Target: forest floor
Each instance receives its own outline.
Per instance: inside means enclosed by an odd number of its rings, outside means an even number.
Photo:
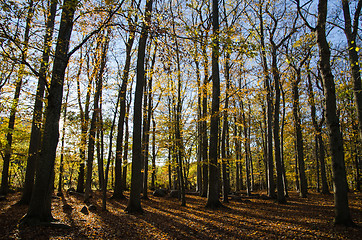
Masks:
[[[71,226],[69,229],[40,226],[36,227],[19,226],[19,220],[26,213],[27,207],[15,205],[20,197],[20,193],[12,193],[0,202],[0,239],[138,239],[274,239],[362,239],[362,193],[349,193],[351,216],[359,228],[349,228],[338,226],[333,226],[333,195],[323,195],[315,193],[310,193],[307,199],[300,198],[295,192],[291,192],[287,204],[278,204],[271,200],[266,199],[261,193],[250,197],[243,196],[234,198],[222,208],[215,210],[205,209],[206,199],[193,194],[187,195],[187,207],[182,207],[177,199],[167,197],[155,197],[150,193],[150,200],[142,200],[144,214],[132,215],[124,213],[127,203],[127,199],[121,200],[115,200],[109,199],[107,203],[107,211],[101,211],[101,194],[95,190],[91,202],[97,209],[82,214],[81,210],[85,205],[81,196],[65,193],[63,197],[54,197],[53,202],[53,216],[62,222]],[[71,209],[64,208],[65,204],[71,205]]]

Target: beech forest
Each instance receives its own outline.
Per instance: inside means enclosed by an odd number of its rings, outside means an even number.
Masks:
[[[359,239],[362,235],[362,56],[362,0],[23,0],[0,0],[0,239]]]

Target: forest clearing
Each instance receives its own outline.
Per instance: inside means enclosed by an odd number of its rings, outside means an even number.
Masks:
[[[81,209],[85,206],[83,198],[76,194],[72,195],[66,194],[62,197],[55,198],[53,202],[53,214],[60,222],[70,225],[69,229],[39,226],[34,228],[19,226],[18,221],[26,212],[26,206],[13,206],[19,199],[19,193],[11,194],[7,199],[0,202],[0,239],[142,239],[226,239],[352,239],[356,240],[362,237],[362,228],[349,228],[338,226],[333,227],[333,196],[311,193],[307,199],[298,197],[296,192],[291,192],[287,204],[279,204],[269,199],[265,199],[266,195],[256,194],[252,196],[232,197],[230,203],[223,205],[226,207],[215,210],[205,209],[206,199],[195,195],[187,195],[187,207],[181,207],[177,199],[168,197],[155,197],[150,195],[150,200],[142,200],[144,214],[129,215],[124,212],[128,200],[110,200],[107,212],[101,210],[100,193],[96,191],[90,203],[97,209],[82,214]],[[350,203],[352,218],[357,225],[362,226],[362,193],[350,193]],[[71,208],[64,208],[67,203]]]

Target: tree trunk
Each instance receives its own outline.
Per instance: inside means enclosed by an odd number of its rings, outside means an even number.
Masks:
[[[104,134],[102,112],[102,101],[100,104],[100,112],[99,116],[97,120],[97,134],[96,141],[97,139],[96,148],[97,154],[98,172],[99,186],[99,190],[103,190],[104,184],[104,138]]]
[[[67,114],[68,100],[70,89],[69,90],[70,83],[68,86],[67,93],[64,106],[63,118],[62,139],[61,137],[61,153],[59,167],[59,173],[58,192],[57,194],[58,196],[62,196],[62,185],[63,171],[64,153],[65,132]]]
[[[305,174],[304,152],[303,143],[301,124],[300,116],[299,111],[299,92],[298,85],[301,80],[300,69],[296,69],[296,79],[292,80],[292,85],[293,109],[294,125],[296,138],[295,143],[296,141],[296,155],[298,163],[299,181],[300,196],[306,199],[308,191],[307,180]]]
[[[128,143],[129,135],[129,127],[128,123],[129,117],[129,111],[131,99],[131,96],[127,105],[127,107],[125,119],[125,137],[123,155],[123,167],[122,174],[123,172],[122,183],[122,189],[124,189],[124,191],[127,187],[127,176],[128,158],[128,147],[129,141]]]
[[[9,185],[9,167],[11,158],[12,148],[13,135],[17,108],[19,101],[20,93],[24,75],[25,73],[25,64],[21,63],[19,67],[18,74],[15,84],[15,91],[14,96],[11,107],[6,138],[6,143],[4,151],[5,152],[3,160],[4,160],[3,164],[2,175],[0,190],[0,195],[5,195],[8,193]],[[22,53],[22,58],[27,58],[28,50],[29,38],[29,34],[31,26],[31,22],[33,17],[34,11],[33,2],[34,1],[30,0],[29,3],[25,29],[23,46]]]
[[[195,40],[194,45],[195,43],[194,55],[194,59],[196,70],[196,74],[198,93],[197,114],[197,175],[196,192],[198,192],[201,196],[202,192],[203,181],[202,176],[202,131],[201,127],[202,123],[201,121],[202,107],[202,92],[201,79],[201,75],[198,56],[197,51],[197,44]]]
[[[142,187],[142,175],[141,171],[142,167],[142,152],[141,154],[142,146],[141,130],[142,120],[142,104],[143,92],[145,81],[145,72],[144,68],[145,60],[145,53],[148,34],[149,26],[151,18],[153,0],[147,0],[146,4],[145,15],[145,19],[142,26],[141,37],[140,35],[139,43],[137,63],[136,85],[134,105],[133,130],[132,160],[132,168],[130,197],[128,203],[128,205],[125,211],[128,213],[144,212],[143,211],[141,206],[140,195]]]
[[[288,187],[286,175],[284,160],[284,134],[285,116],[285,108],[286,110],[285,103],[285,94],[281,85],[280,87],[282,96],[283,106],[282,120],[281,133],[280,142],[281,146],[280,147],[281,151],[281,155],[282,173],[283,181],[285,197],[287,197],[289,196],[288,191]]]
[[[272,141],[273,143],[272,130],[272,95],[270,85],[269,72],[267,63],[267,59],[265,49],[266,49],[264,35],[264,21],[262,15],[263,11],[261,3],[259,8],[260,28],[260,37],[262,52],[261,56],[262,58],[262,63],[264,78],[264,85],[266,89],[267,94],[266,95],[266,100],[267,104],[266,113],[267,127],[266,125],[267,136],[266,140],[267,146],[266,145],[267,153],[267,171],[268,193],[269,197],[275,198],[275,191],[274,174],[273,151],[273,146]]]
[[[277,179],[277,199],[278,203],[286,203],[286,200],[284,192],[284,188],[282,170],[282,164],[280,150],[280,127],[279,122],[280,106],[280,79],[279,70],[277,64],[277,47],[271,39],[272,49],[272,70],[274,81],[275,93],[274,116],[273,132],[274,140],[274,153],[276,165]]]
[[[46,121],[45,121],[42,145],[37,165],[37,172],[32,196],[27,213],[22,220],[22,222],[32,224],[38,224],[42,222],[47,222],[54,221],[51,212],[51,196],[53,187],[54,171],[54,163],[56,155],[56,150],[59,137],[59,123],[61,108],[65,71],[69,60],[67,55],[69,47],[69,42],[73,25],[73,16],[78,4],[78,0],[64,0],[59,32],[58,37],[53,66],[53,73],[49,90],[48,103],[45,116]]]
[[[245,114],[245,110],[243,105],[243,101],[241,101],[242,120],[244,136],[244,140],[245,156],[245,165],[246,183],[246,188],[247,196],[250,196],[251,194],[250,174],[250,158],[249,160],[250,155],[249,151],[248,132],[248,128],[249,126],[247,124]]]
[[[154,117],[153,110],[152,113],[152,163],[151,180],[151,184],[150,188],[151,190],[155,190],[156,174],[156,123]]]
[[[99,106],[99,102],[101,98],[102,91],[102,87],[103,75],[106,65],[106,58],[108,49],[109,39],[107,35],[103,37],[99,37],[100,45],[99,45],[101,53],[100,58],[100,62],[99,71],[97,75],[96,88],[94,96],[94,108],[91,121],[89,133],[88,147],[87,170],[86,179],[85,192],[84,201],[88,203],[91,192],[91,186],[93,169],[94,151],[94,147],[97,128],[96,124],[99,114],[100,109]],[[94,68],[98,69],[97,64]]]
[[[44,46],[42,58],[41,63],[39,70],[39,76],[36,94],[35,99],[33,115],[28,155],[26,170],[25,179],[22,196],[20,202],[24,204],[29,204],[31,197],[33,187],[34,183],[34,179],[36,166],[37,156],[40,150],[41,140],[41,125],[42,121],[43,100],[46,82],[46,78],[50,53],[50,48],[54,29],[54,25],[57,6],[57,0],[50,0],[49,12],[46,24],[46,32],[44,38]]]
[[[89,108],[91,91],[92,87],[92,83],[93,79],[91,77],[88,82],[86,98],[85,102],[84,111],[81,103],[80,84],[80,78],[83,62],[82,53],[81,51],[80,57],[80,61],[78,73],[76,78],[77,80],[78,103],[78,104],[80,112],[81,126],[81,130],[80,151],[80,162],[78,174],[77,187],[76,191],[80,193],[84,193],[84,181],[85,169],[85,165],[86,157],[85,159],[86,150],[85,152],[87,141],[87,136],[89,117]]]
[[[148,110],[147,111],[145,118],[144,131],[144,170],[143,189],[143,196],[141,196],[145,199],[148,199],[148,176],[149,154],[149,147],[150,129],[151,119],[153,104],[152,105],[153,99],[152,90],[153,72],[156,58],[157,48],[157,42],[156,42],[152,59],[151,68],[149,69],[150,73],[148,84],[147,93],[146,92],[147,97],[145,97],[145,101],[146,99],[148,100],[147,107],[147,109],[145,105],[144,108]]]
[[[208,106],[207,102],[208,98],[207,89],[207,84],[209,80],[208,67],[209,64],[208,61],[207,51],[205,43],[201,45],[201,46],[203,54],[203,59],[204,59],[203,63],[204,71],[204,78],[201,95],[202,93],[202,109],[201,132],[201,148],[202,154],[201,152],[202,160],[202,186],[201,197],[207,197],[209,175],[208,174],[209,165],[208,150],[209,146],[208,142],[207,123],[207,118]],[[207,36],[205,36],[206,40]]]
[[[122,184],[122,150],[124,126],[125,119],[126,113],[126,97],[127,89],[129,74],[131,63],[131,58],[132,48],[134,43],[135,37],[135,33],[133,24],[129,21],[129,26],[131,30],[126,45],[126,56],[125,65],[123,71],[122,80],[122,84],[120,90],[118,94],[118,99],[120,102],[120,113],[118,121],[118,133],[116,143],[116,147],[115,170],[115,183],[114,192],[112,197],[117,199],[124,198]]]
[[[318,162],[320,165],[320,172],[322,183],[322,193],[324,194],[328,194],[329,190],[327,180],[325,166],[325,160],[324,145],[322,137],[322,127],[324,120],[324,116],[322,116],[322,118],[319,123],[317,122],[316,113],[316,109],[313,90],[310,73],[308,73],[308,87],[307,85],[308,92],[309,104],[311,108],[311,114],[312,122],[314,127],[316,138],[317,153],[316,154],[318,158]]]
[[[328,130],[329,142],[332,160],[333,178],[335,192],[334,196],[335,206],[335,224],[342,224],[348,226],[354,225],[350,213],[348,203],[348,187],[346,177],[346,173],[344,157],[343,142],[342,136],[340,130],[339,120],[337,115],[334,77],[331,71],[330,60],[330,51],[325,32],[327,12],[327,0],[319,0],[318,9],[318,17],[316,30],[317,42],[319,47],[320,57],[319,64],[324,85],[325,98],[326,120]]]
[[[212,96],[211,124],[210,133],[209,169],[209,178],[208,187],[207,202],[206,207],[211,208],[217,208],[223,205],[221,203],[219,200],[219,189],[218,166],[218,150],[219,136],[218,138],[219,120],[220,116],[219,115],[220,87],[219,64],[219,19],[218,0],[212,0],[212,14],[213,38],[212,51],[212,81],[213,85]]]
[[[223,117],[222,135],[221,142],[222,167],[222,175],[223,183],[222,187],[223,201],[224,203],[228,203],[228,196],[229,192],[228,181],[227,166],[227,162],[229,157],[227,153],[230,150],[226,149],[227,142],[226,144],[227,138],[228,133],[229,135],[228,127],[229,129],[228,120],[228,113],[229,95],[228,90],[229,92],[230,70],[230,64],[229,66],[230,54],[226,52],[225,67],[226,88],[225,93],[225,103]]]

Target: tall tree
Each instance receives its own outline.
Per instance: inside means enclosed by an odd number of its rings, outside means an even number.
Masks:
[[[148,33],[150,27],[152,8],[153,0],[147,0],[146,4],[144,20],[142,26],[141,35],[140,35],[138,51],[137,62],[136,86],[135,95],[134,106],[133,129],[132,161],[131,184],[130,196],[127,207],[125,211],[128,213],[144,212],[143,211],[141,206],[140,195],[142,187],[142,175],[141,171],[142,167],[142,152],[141,154],[142,146],[141,130],[142,128],[142,104],[143,92],[145,81],[145,70],[144,66],[145,62],[145,55]]]
[[[60,159],[59,166],[58,185],[58,191],[57,195],[62,197],[63,179],[64,160],[65,135],[66,123],[67,114],[68,102],[70,90],[70,82],[68,85],[67,92],[63,106],[63,126],[62,131],[61,146]]]
[[[35,99],[34,106],[32,123],[30,141],[29,146],[27,163],[23,193],[21,198],[20,203],[28,204],[30,201],[33,187],[34,183],[34,179],[36,166],[36,161],[38,154],[40,150],[41,140],[41,126],[42,120],[43,100],[46,83],[46,77],[47,73],[51,47],[51,43],[53,35],[55,18],[56,14],[57,4],[57,0],[48,0],[49,8],[47,16],[46,29],[44,40],[43,53],[39,70],[39,75]]]
[[[329,190],[327,181],[325,163],[325,154],[324,143],[322,135],[322,126],[324,122],[324,113],[322,113],[322,119],[318,122],[316,114],[316,106],[312,84],[311,75],[310,71],[308,71],[308,75],[307,76],[308,80],[307,82],[308,96],[309,104],[311,109],[311,113],[312,121],[315,132],[316,138],[316,142],[317,162],[318,162],[317,169],[319,169],[319,164],[321,170],[320,172],[322,185],[322,193],[324,194],[328,194]],[[318,181],[317,185],[318,183],[319,185],[319,179]]]
[[[334,77],[331,70],[330,56],[331,54],[326,35],[326,28],[328,9],[328,0],[319,0],[318,7],[317,23],[316,27],[312,27],[301,13],[300,0],[297,1],[298,6],[298,10],[308,27],[315,32],[319,49],[320,60],[319,61],[319,66],[323,82],[325,97],[325,108],[326,120],[328,131],[329,144],[331,153],[334,189],[335,216],[334,223],[349,226],[355,225],[351,218],[348,201],[348,188],[346,176],[346,172],[344,155],[343,142],[338,115],[337,116],[336,97]]]
[[[143,149],[144,167],[143,190],[143,196],[141,196],[145,199],[148,199],[148,176],[149,154],[149,148],[150,128],[152,111],[153,101],[152,87],[153,77],[153,73],[156,60],[157,48],[157,43],[156,41],[150,67],[148,71],[148,84],[146,84],[145,100],[144,107],[145,113],[144,117],[143,134]]]
[[[259,33],[261,49],[261,56],[264,79],[264,86],[266,90],[266,101],[267,105],[266,110],[266,141],[265,139],[266,145],[266,153],[267,173],[268,195],[270,197],[275,198],[275,191],[274,172],[273,149],[272,124],[272,115],[273,117],[272,108],[272,92],[270,84],[269,67],[268,67],[266,51],[265,36],[263,10],[264,1],[262,0],[259,3],[258,18],[259,16]]]
[[[14,97],[12,101],[9,120],[8,124],[8,128],[6,136],[6,142],[3,166],[1,183],[0,190],[0,194],[5,195],[8,193],[9,184],[8,180],[9,176],[9,168],[12,150],[13,135],[15,123],[16,114],[24,75],[25,75],[25,64],[21,63],[19,67],[17,78],[15,84],[15,88]],[[34,4],[33,0],[29,0],[28,7],[24,37],[23,46],[21,54],[22,62],[27,58],[28,50],[30,35],[31,22],[34,14]]]
[[[118,131],[116,145],[115,173],[115,181],[114,192],[112,198],[123,198],[122,176],[122,149],[124,130],[124,125],[126,113],[126,98],[127,88],[129,77],[129,73],[131,64],[132,50],[135,38],[135,28],[131,18],[131,11],[129,11],[128,18],[128,23],[130,30],[128,38],[126,45],[126,58],[124,67],[122,75],[122,82],[121,87],[118,94],[118,100],[120,103],[120,112],[118,122]],[[134,21],[137,22],[137,17]],[[124,148],[124,155],[126,150]],[[125,137],[125,142],[127,139]]]
[[[59,123],[63,91],[63,87],[65,72],[69,59],[68,55],[69,43],[73,25],[73,18],[78,4],[78,0],[64,0],[62,8],[62,12],[61,21],[56,48],[53,66],[53,71],[48,98],[48,104],[45,115],[46,121],[45,121],[42,145],[37,165],[37,172],[32,196],[27,213],[22,220],[23,223],[34,224],[39,224],[43,222],[49,222],[54,221],[51,212],[51,195],[53,188],[54,168],[54,164],[59,134]]]
[[[99,117],[99,110],[100,112],[99,103],[101,96],[103,83],[103,76],[106,66],[107,53],[108,49],[109,41],[109,31],[104,36],[103,34],[98,37],[97,42],[98,47],[96,50],[96,55],[95,55],[99,62],[95,64],[96,78],[96,87],[94,95],[94,106],[90,127],[89,134],[88,147],[87,170],[84,201],[88,202],[90,197],[92,177],[93,170],[94,150],[95,140],[96,136],[97,128],[96,124]],[[97,53],[99,50],[99,54]]]
[[[352,22],[350,10],[350,1],[346,0],[342,0],[343,11],[344,15],[345,25],[344,30],[347,40],[348,51],[349,57],[349,61],[351,68],[351,73],[353,85],[353,91],[355,104],[357,112],[358,124],[359,135],[360,143],[362,143],[362,93],[361,72],[359,63],[359,57],[356,39],[358,32],[359,21],[361,13],[362,5],[362,0],[359,0],[356,7],[353,18],[353,22]],[[356,164],[357,175],[356,184],[358,190],[361,190],[360,187],[362,183],[362,178],[360,173],[362,170],[361,164]],[[360,149],[357,150],[361,151]]]
[[[212,25],[213,29],[212,40],[212,99],[211,120],[210,137],[209,164],[209,174],[207,202],[206,207],[211,208],[217,208],[223,205],[221,203],[219,200],[219,189],[218,166],[218,150],[219,136],[218,138],[219,123],[220,115],[219,117],[220,93],[220,87],[219,64],[219,9],[218,0],[212,0]]]

